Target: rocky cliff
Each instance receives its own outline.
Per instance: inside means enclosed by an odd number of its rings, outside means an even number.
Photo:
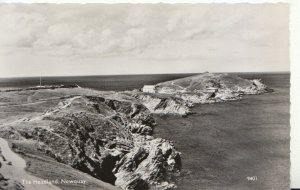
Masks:
[[[98,92],[98,95],[75,95],[72,89],[69,89],[69,95],[60,97],[52,108],[47,110],[40,114],[13,122],[2,127],[0,132],[1,136],[8,139],[31,140],[38,142],[38,149],[59,162],[66,164],[91,175],[101,180],[115,185],[124,189],[146,189],[153,188],[164,189],[175,186],[170,179],[171,175],[179,171],[181,166],[180,153],[176,151],[172,142],[164,139],[156,139],[152,137],[153,129],[156,124],[150,111],[142,104],[133,97],[113,92],[107,94]],[[40,93],[47,94],[47,92],[53,93],[53,90],[43,90],[43,92],[35,92],[33,97]]]
[[[176,96],[167,94],[151,93],[132,93],[134,94],[130,94],[137,99],[144,105],[153,113],[158,114],[171,114],[186,115],[190,113],[191,113],[190,108],[192,105],[187,101],[180,96]]]
[[[186,115],[192,112],[188,109],[196,104],[200,104],[222,102],[241,99],[242,95],[249,95],[265,93],[272,91],[259,79],[250,80],[244,79],[233,74],[224,74],[204,73],[198,75],[165,82],[155,85],[155,93],[141,92],[143,93],[133,93],[132,96],[140,100],[152,113],[165,114],[171,114]]]

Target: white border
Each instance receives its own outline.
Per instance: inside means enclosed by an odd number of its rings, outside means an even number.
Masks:
[[[107,4],[126,3],[148,3],[152,4],[159,3],[168,3],[172,4],[177,3],[281,3],[289,3],[293,0],[0,0],[0,4],[1,2],[12,3],[58,3],[56,4],[63,3],[78,3],[82,4],[87,3],[103,3]]]
[[[300,23],[300,0],[142,0],[144,1],[138,0],[0,0],[0,3],[82,3],[80,4],[89,3],[103,3],[107,4],[122,3],[153,3],[151,4],[160,3],[281,3],[291,3],[291,19],[290,30],[291,34],[290,39],[291,47],[290,45],[291,71],[291,116],[290,120],[291,124],[291,188],[300,188],[300,114],[300,103],[299,99],[300,95],[300,73],[299,75],[300,67],[300,55],[299,51],[300,47]]]
[[[300,47],[300,24],[299,26],[300,20],[300,1],[296,0],[293,0],[291,4],[290,29],[290,41],[291,47],[290,45],[291,71],[291,97],[290,95],[291,101],[291,116],[290,120],[291,126],[291,168],[291,188],[300,188],[300,114],[299,116],[300,110],[300,103],[299,99],[300,95],[300,75],[299,73],[300,69],[300,65],[299,63],[300,59],[300,55],[299,51]]]

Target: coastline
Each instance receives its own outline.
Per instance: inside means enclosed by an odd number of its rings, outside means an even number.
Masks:
[[[140,104],[140,98],[135,97],[134,93],[141,94],[135,91],[129,92],[130,91],[120,92],[98,91],[90,89],[76,88],[69,89],[67,88],[59,88],[55,89],[32,89],[19,93],[19,91],[16,91],[18,96],[21,94],[31,94],[31,100],[33,102],[42,98],[46,100],[51,97],[50,105],[56,105],[56,106],[47,111],[44,110],[49,106],[49,102],[45,102],[41,103],[43,114],[39,113],[25,118],[19,118],[17,122],[9,124],[13,125],[15,129],[21,124],[26,126],[27,124],[34,125],[32,127],[36,129],[36,124],[42,123],[38,125],[45,125],[50,126],[43,129],[39,129],[33,134],[29,134],[26,128],[23,129],[15,134],[14,146],[21,150],[20,152],[23,152],[24,157],[26,157],[35,164],[30,164],[27,170],[38,173],[43,173],[47,179],[52,179],[54,180],[61,176],[54,172],[50,170],[50,172],[53,176],[48,176],[49,170],[47,171],[37,170],[42,168],[36,166],[35,161],[44,159],[44,162],[39,162],[40,166],[49,164],[49,163],[62,159],[56,155],[60,156],[61,153],[59,149],[55,150],[56,145],[49,144],[47,139],[43,137],[50,135],[49,137],[54,138],[54,137],[51,133],[47,134],[49,130],[48,127],[52,128],[51,122],[56,120],[61,121],[62,124],[66,122],[61,118],[69,118],[73,120],[72,122],[78,123],[77,125],[83,125],[79,123],[87,123],[82,117],[82,111],[83,111],[89,114],[93,114],[88,117],[95,121],[104,119],[106,120],[107,118],[96,117],[92,115],[96,113],[106,114],[110,112],[109,110],[105,111],[109,105],[109,109],[118,110],[119,114],[126,114],[121,116],[121,120],[112,115],[108,118],[114,118],[114,120],[110,120],[117,130],[121,130],[120,132],[123,133],[120,127],[115,121],[123,123],[125,119],[132,122],[132,114],[135,118],[137,113],[148,114],[149,110],[154,114],[158,114],[148,109],[142,108],[143,104],[147,107],[149,106],[144,103],[140,105],[132,110],[132,105],[137,105]],[[176,160],[177,151],[175,149],[174,145],[170,141],[166,141],[163,139],[148,137],[148,135],[152,133],[153,128],[150,126],[155,123],[151,123],[149,119],[145,124],[145,118],[139,116],[136,121],[144,122],[144,125],[138,124],[126,124],[130,129],[132,133],[140,133],[137,135],[133,135],[132,138],[137,139],[139,143],[135,144],[134,142],[134,147],[144,147],[143,149],[137,148],[132,148],[128,154],[128,152],[123,155],[122,154],[123,158],[117,162],[117,165],[120,164],[114,172],[121,172],[115,175],[123,181],[117,181],[122,188],[126,188],[127,183],[128,179],[122,179],[125,176],[130,176],[135,174],[127,173],[127,168],[124,168],[123,162],[128,163],[132,162],[131,157],[135,155],[139,155],[143,161],[151,163],[151,159],[147,159],[148,156],[152,154],[151,151],[153,151],[153,159],[159,155],[154,155],[155,150],[161,150],[164,156],[169,159],[168,157],[171,156],[175,161],[169,162],[175,164],[180,163],[180,161]],[[167,98],[158,96],[154,94],[149,94],[152,98],[152,96],[159,97],[158,101],[164,101],[164,103],[160,103],[156,101],[149,100],[161,107],[154,105],[155,109],[164,109],[165,111],[163,115],[178,115],[180,106],[186,106],[184,102],[174,101],[173,95],[166,95]],[[16,140],[21,137],[24,138],[23,134],[24,132],[25,138],[30,138],[47,143],[45,148],[50,151],[53,158],[49,160],[49,157],[45,155],[36,156],[41,153],[37,153],[33,148],[36,146],[30,145],[26,146],[22,141],[19,144]],[[252,82],[244,81],[238,78],[236,79],[241,80],[239,86],[237,88],[239,91],[236,93],[240,93],[240,90],[244,90],[248,93],[248,90],[256,90],[251,87],[250,89],[248,85],[253,85]],[[231,94],[229,93],[230,97],[226,95],[224,101],[214,100],[210,103],[229,101],[227,100],[235,100],[241,98],[231,98],[234,97],[239,97],[239,94]],[[162,188],[172,188],[174,187],[170,182],[173,180],[170,180],[166,183],[162,181],[163,187]],[[57,140],[64,135],[58,127],[58,131],[55,131],[57,137],[55,138],[59,137]],[[68,169],[63,169],[66,173],[70,172],[74,172],[71,166],[67,172]],[[111,151],[110,155],[116,155],[115,148]],[[72,113],[76,113],[76,117],[72,116],[68,115],[68,113]],[[28,108],[28,104],[19,104],[18,102],[19,107],[23,105]],[[138,171],[144,171],[144,169],[134,168]],[[53,95],[62,98],[53,99]],[[2,136],[7,129],[2,129]],[[160,123],[158,123],[158,127],[154,130],[160,129]],[[89,126],[85,124],[81,127],[87,128]],[[108,147],[115,147],[115,145],[107,145]],[[131,105],[130,110],[126,111],[128,109],[128,105]],[[249,91],[251,95],[256,91]],[[10,105],[10,109],[18,109],[18,108],[14,108]],[[259,89],[257,92],[266,92]],[[236,87],[237,86],[229,87],[230,88],[236,89]],[[16,92],[12,91],[7,93],[11,94]],[[34,103],[29,105],[34,108]],[[210,96],[215,92],[209,92]],[[172,137],[166,137],[166,139],[172,139]],[[133,185],[140,185],[139,182]],[[196,105],[195,108],[191,108],[192,110],[199,106]],[[131,118],[131,119],[127,118],[128,114]],[[170,151],[175,153],[170,155]],[[50,163],[49,167],[54,167]],[[59,164],[54,168],[59,168]],[[136,160],[137,164],[141,161]],[[156,186],[161,188],[158,183]],[[176,147],[176,140],[172,142],[174,142]],[[229,92],[225,89],[226,94]],[[187,121],[190,117],[194,116],[188,116]],[[246,87],[242,87],[245,83]],[[262,86],[262,90],[266,87]],[[22,100],[22,96],[20,96],[20,100]],[[117,153],[117,157],[121,154]],[[146,139],[142,136],[145,135]],[[172,175],[169,176],[173,179]],[[172,122],[176,122],[176,118],[175,120]],[[36,138],[35,135],[39,135]],[[121,170],[118,170],[120,166]],[[75,180],[73,178],[69,180]],[[189,79],[184,78],[183,80]],[[121,185],[124,183],[124,186]],[[220,93],[222,94],[222,90]],[[79,118],[79,122],[77,121]],[[150,176],[153,174],[149,174]],[[253,86],[255,87],[258,85]],[[102,111],[100,110],[105,109]],[[203,97],[206,98],[206,96]],[[229,97],[229,99],[226,98]],[[28,97],[27,100],[28,103]],[[85,104],[85,106],[82,105]],[[172,126],[172,124],[169,125]]]
[[[179,189],[196,190],[200,185],[204,189],[275,189],[289,189],[289,175],[290,161],[289,150],[290,138],[289,134],[290,130],[289,119],[289,76],[284,77],[276,76],[264,76],[263,80],[274,92],[265,94],[255,95],[247,95],[239,101],[230,101],[225,103],[207,104],[203,104],[196,106],[191,110],[195,113],[185,118],[170,116],[159,116],[155,118],[160,127],[155,130],[154,136],[164,138],[168,137],[172,141],[176,142],[176,148],[183,153],[182,163],[183,169],[180,176],[174,179]],[[252,181],[248,181],[246,177],[252,177],[257,175],[257,180]]]

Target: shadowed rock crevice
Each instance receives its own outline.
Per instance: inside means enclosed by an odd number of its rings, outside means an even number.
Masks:
[[[14,131],[13,135],[15,139],[30,139],[38,142],[38,149],[58,161],[71,166],[101,180],[125,189],[143,189],[154,188],[163,189],[175,186],[166,176],[174,172],[178,172],[179,168],[174,166],[176,163],[175,158],[180,157],[180,153],[176,151],[172,143],[163,139],[156,139],[151,136],[153,129],[156,124],[151,113],[146,107],[130,96],[123,95],[120,97],[111,97],[95,95],[93,96],[74,96],[64,99],[64,102],[60,102],[54,109],[36,117],[21,122],[20,125],[11,128],[6,132],[3,131],[0,133],[10,137],[9,131]],[[169,149],[167,154],[162,153],[167,143]],[[19,127],[26,123],[25,128]]]

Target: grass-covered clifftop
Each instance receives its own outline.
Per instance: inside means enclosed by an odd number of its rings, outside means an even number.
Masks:
[[[241,99],[243,95],[249,95],[266,93],[271,91],[261,80],[257,79],[252,80],[244,79],[233,74],[215,73],[204,73],[196,75],[160,83],[155,85],[155,93],[133,93],[133,96],[140,100],[142,103],[154,113],[186,115],[190,113],[190,108],[196,104],[200,104],[222,102]]]

